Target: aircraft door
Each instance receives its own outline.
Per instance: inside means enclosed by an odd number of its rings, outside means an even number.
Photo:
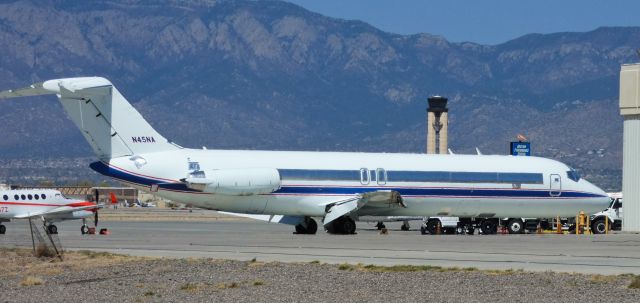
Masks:
[[[561,189],[562,191],[561,182],[561,176],[557,174],[551,174],[550,177],[550,196],[554,196],[556,197],[561,195]]]

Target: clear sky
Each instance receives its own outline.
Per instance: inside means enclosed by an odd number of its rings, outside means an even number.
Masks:
[[[361,20],[387,32],[403,34],[426,33],[440,35],[453,42],[469,41],[484,44],[498,44],[531,33],[547,33],[573,31],[589,31],[602,26],[640,26],[640,0],[611,0],[607,1],[587,0],[471,0],[357,0],[286,0],[318,13],[335,18]]]

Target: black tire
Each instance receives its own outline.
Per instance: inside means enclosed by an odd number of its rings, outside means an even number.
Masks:
[[[425,226],[423,226],[425,225],[421,226],[420,231],[422,235],[426,235],[428,232]]]
[[[376,228],[379,230],[381,230],[387,227],[385,225],[383,222],[379,222],[376,224]]]
[[[58,234],[57,227],[54,225],[52,224],[48,226],[47,229],[50,235],[51,234]]]
[[[81,234],[83,235],[88,234],[89,229],[87,225],[83,225],[81,228]]]
[[[401,230],[404,231],[409,231],[410,229],[409,225],[402,224],[401,226]]]
[[[307,226],[306,230],[307,234],[316,234],[317,232],[318,227],[317,223],[314,219],[310,218],[308,218],[307,222]]]
[[[297,224],[296,226],[295,224],[295,233],[298,234],[305,234],[307,233],[307,229],[301,224]]]
[[[6,226],[0,224],[0,234],[5,234],[6,232]]]
[[[513,218],[508,221],[507,226],[507,227],[509,234],[523,234],[525,230],[525,226],[523,220],[519,218]]]
[[[431,219],[433,220],[428,220],[426,224],[426,229],[429,233],[433,235],[437,234],[438,226],[440,223],[441,222],[437,219]],[[442,233],[442,229],[441,227],[441,231]]]
[[[356,227],[356,223],[355,222],[352,218],[348,217],[344,217],[342,221],[342,228],[341,228],[344,234],[355,234]]]
[[[593,234],[602,234],[606,233],[606,223],[605,218],[599,218],[595,220],[592,223],[591,227]],[[611,222],[609,225],[609,228],[611,228]]]
[[[480,228],[482,232],[484,235],[488,235],[495,234],[497,231],[497,223],[492,220],[484,220],[481,224]]]

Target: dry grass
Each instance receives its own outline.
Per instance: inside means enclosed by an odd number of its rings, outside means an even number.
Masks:
[[[640,275],[633,277],[629,285],[628,286],[629,289],[640,289]]]
[[[467,272],[478,271],[478,269],[473,267],[460,268],[458,267],[445,267],[426,265],[405,265],[383,266],[375,265],[371,264],[367,265],[359,264],[354,265],[345,263],[338,265],[338,270],[350,271],[371,272],[415,272],[426,271],[449,272]]]
[[[591,275],[589,280],[593,283],[609,283],[617,281],[620,278],[617,276],[609,276],[597,274],[595,275]]]
[[[31,286],[40,285],[44,283],[44,282],[41,278],[33,276],[26,276],[20,283],[20,285],[25,286]]]
[[[33,275],[38,276],[46,275],[53,276],[61,273],[65,271],[83,271],[92,268],[112,266],[112,265],[146,259],[149,258],[136,257],[107,253],[88,251],[66,251],[63,262],[56,258],[39,258],[34,256],[32,249],[20,248],[0,248],[0,254],[3,258],[0,258],[0,266],[3,270],[0,273],[0,277],[12,277]]]
[[[255,280],[253,283],[254,286],[259,286],[264,285],[264,281],[260,280]]]
[[[202,285],[198,283],[186,283],[181,286],[180,289],[186,291],[197,291]]]

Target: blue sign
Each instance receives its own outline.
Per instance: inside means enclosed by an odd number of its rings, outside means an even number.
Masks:
[[[511,142],[510,147],[511,145],[510,151],[511,149],[511,155],[518,156],[529,156],[531,155],[531,151],[530,142]]]

